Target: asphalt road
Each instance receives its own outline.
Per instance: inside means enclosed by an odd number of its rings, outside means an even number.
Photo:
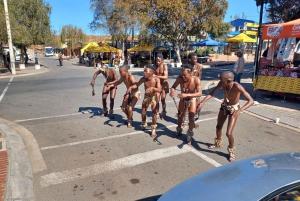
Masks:
[[[65,60],[64,67],[58,67],[58,61],[54,58],[40,58],[40,62],[48,68],[50,72],[33,76],[14,78],[5,95],[0,102],[0,117],[12,121],[25,127],[33,134],[41,150],[47,169],[39,172],[34,173],[34,181],[36,200],[43,201],[75,201],[110,200],[114,201],[149,200],[155,200],[173,186],[190,177],[202,172],[228,163],[227,156],[227,147],[228,143],[225,134],[223,147],[215,150],[208,150],[206,146],[214,141],[216,121],[220,103],[212,98],[201,111],[200,129],[195,130],[194,141],[192,146],[185,145],[185,135],[178,138],[171,137],[176,127],[176,115],[177,110],[171,98],[167,98],[167,111],[168,119],[164,121],[158,120],[158,136],[153,140],[149,135],[151,131],[139,132],[141,117],[141,99],[134,110],[134,120],[132,129],[128,129],[124,123],[125,119],[120,107],[125,88],[124,84],[118,87],[114,110],[116,119],[112,120],[107,117],[101,118],[101,92],[104,80],[102,75],[97,78],[95,89],[96,95],[91,97],[92,89],[90,83],[95,69],[73,65]],[[234,131],[236,147],[236,160],[269,153],[288,152],[298,151],[299,144],[296,139],[300,138],[298,133],[265,121],[244,113],[240,117]],[[211,80],[216,80],[218,74],[227,69],[231,70],[232,66],[204,69],[202,88]],[[0,79],[0,91],[3,91],[10,79]],[[170,83],[173,83],[179,71],[173,70],[170,74]],[[251,65],[248,65],[245,77],[251,77]],[[142,72],[134,72],[138,80],[142,76]],[[149,109],[148,116],[148,122],[151,115]],[[144,88],[140,88],[142,93]]]

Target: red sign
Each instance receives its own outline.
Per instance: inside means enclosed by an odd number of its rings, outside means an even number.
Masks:
[[[266,58],[260,58],[259,66],[261,71],[265,65],[271,65],[271,60],[270,60]]]

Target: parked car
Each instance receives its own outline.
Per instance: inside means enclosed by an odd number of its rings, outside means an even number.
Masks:
[[[20,61],[21,54],[20,56],[20,54],[16,54],[15,57],[15,61]]]
[[[265,155],[247,159],[218,167],[197,175],[177,185],[162,195],[158,201],[190,201],[194,200],[201,201],[211,200],[216,201],[269,201],[294,200],[300,200],[300,152],[298,153],[285,153]]]
[[[21,54],[16,54],[15,59],[16,61],[20,61]],[[33,61],[34,59],[34,57],[32,55],[28,54],[28,60]],[[24,56],[24,60],[26,58],[25,54]]]

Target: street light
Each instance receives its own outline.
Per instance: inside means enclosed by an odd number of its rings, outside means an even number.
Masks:
[[[3,0],[4,3],[5,17],[7,28],[8,41],[9,45],[10,59],[10,64],[11,72],[14,76],[16,74],[15,65],[15,59],[12,43],[11,31],[10,26],[9,16],[7,4],[7,0]]]

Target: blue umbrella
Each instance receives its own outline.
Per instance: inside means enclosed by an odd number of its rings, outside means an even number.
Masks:
[[[212,39],[208,36],[205,40],[191,44],[189,45],[192,46],[219,46],[220,44],[221,43]]]

